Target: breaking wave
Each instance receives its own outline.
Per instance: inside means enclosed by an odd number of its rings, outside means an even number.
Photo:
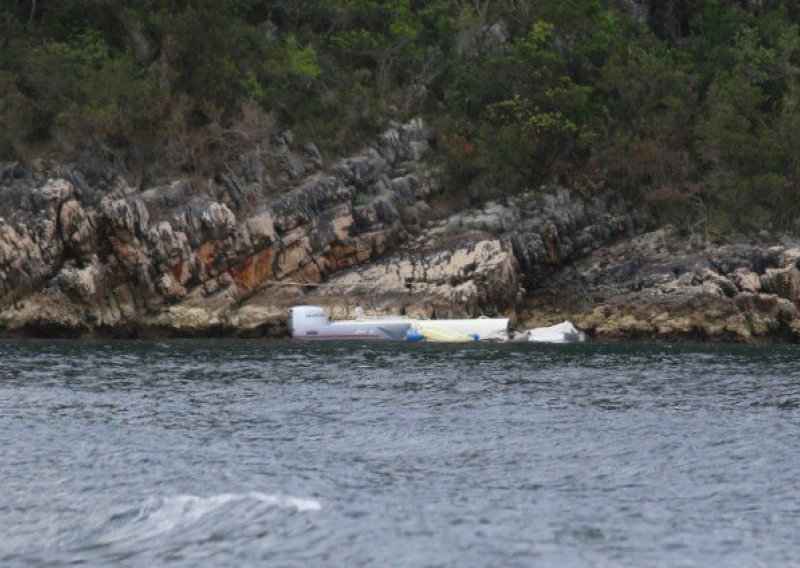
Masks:
[[[97,527],[87,544],[92,548],[140,545],[165,538],[196,542],[245,536],[254,531],[261,531],[267,526],[279,524],[295,514],[320,511],[323,505],[316,499],[258,492],[243,493],[226,493],[208,496],[182,495],[148,498],[141,505],[115,512]]]

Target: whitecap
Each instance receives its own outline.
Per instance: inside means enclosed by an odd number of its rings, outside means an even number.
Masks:
[[[251,498],[256,499],[262,502],[275,505],[280,507],[293,508],[300,512],[315,511],[319,511],[323,508],[321,502],[315,499],[272,494],[267,494],[259,492],[252,492],[248,494]]]
[[[292,509],[298,512],[306,512],[321,511],[322,503],[316,499],[258,492],[248,493],[226,493],[208,496],[200,496],[185,494],[160,497],[150,497],[140,506],[114,515],[110,518],[99,544],[110,544],[120,542],[145,541],[172,533],[190,531],[216,521],[222,516],[235,514],[233,510],[222,512],[225,507],[247,506],[255,502],[272,508]],[[117,525],[109,529],[108,525]]]

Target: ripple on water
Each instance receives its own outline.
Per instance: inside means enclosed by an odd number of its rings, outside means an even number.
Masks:
[[[209,496],[179,495],[146,498],[140,505],[114,508],[109,512],[93,511],[80,524],[74,525],[54,539],[50,557],[59,557],[73,563],[117,561],[128,559],[159,561],[174,559],[197,560],[206,559],[207,548],[217,546],[229,551],[238,544],[252,540],[260,540],[266,545],[270,539],[280,539],[287,532],[298,534],[305,533],[314,521],[306,515],[315,514],[324,508],[318,499],[252,491],[247,493],[223,493]],[[29,560],[37,555],[28,555]]]
[[[800,461],[796,446],[800,428],[800,349],[637,344],[565,346],[509,345],[303,344],[256,341],[73,342],[0,342],[0,485],[0,564],[41,563],[223,564],[444,565],[786,565],[798,556]]]

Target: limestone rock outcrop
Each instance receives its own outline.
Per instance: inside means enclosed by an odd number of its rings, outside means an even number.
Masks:
[[[520,318],[530,327],[568,318],[581,328],[599,337],[633,339],[674,339],[747,341],[782,340],[797,341],[800,337],[800,321],[798,309],[800,305],[800,244],[787,239],[782,245],[766,246],[751,244],[710,244],[697,248],[687,248],[685,242],[662,229],[604,248],[565,268],[529,297]]]
[[[59,177],[44,179],[16,166],[4,168],[0,204],[0,327],[7,333],[84,333],[103,332],[136,333],[143,328],[190,334],[214,333],[236,325],[236,307],[269,283],[315,284],[340,270],[365,263],[395,248],[408,237],[397,210],[400,204],[411,206],[431,189],[421,161],[427,149],[425,126],[420,120],[394,126],[360,154],[321,170],[322,158],[315,146],[307,145],[295,153],[291,135],[282,132],[274,150],[285,182],[297,182],[283,191],[275,188],[265,171],[244,156],[245,166],[231,168],[201,191],[184,181],[138,191],[119,180],[114,191],[93,191],[78,173],[62,167],[55,172]]]
[[[307,302],[330,307],[333,316],[347,316],[357,304],[371,313],[401,312],[417,318],[473,316],[502,311],[518,304],[524,291],[520,284],[519,269],[513,254],[497,240],[480,240],[476,242],[468,241],[452,247],[441,247],[423,251],[406,251],[377,262],[334,276],[327,284],[308,295]]]
[[[423,164],[428,145],[425,127],[420,120],[394,126],[361,153],[324,168],[319,151],[311,144],[295,152],[291,133],[281,132],[270,151],[276,170],[270,172],[256,156],[244,156],[200,191],[185,180],[139,190],[117,180],[93,189],[76,169],[61,166],[50,180],[16,167],[4,167],[0,209],[0,329],[5,334],[79,335],[84,334],[140,335],[279,334],[285,330],[286,309],[296,303],[317,303],[328,306],[337,317],[347,315],[357,304],[379,313],[402,311],[420,317],[513,314],[530,290],[537,288],[556,268],[634,230],[635,221],[621,204],[610,204],[605,197],[580,198],[563,189],[531,193],[445,217],[435,215],[431,206],[440,186]]]
[[[142,189],[128,186],[122,178],[104,177],[101,183],[89,183],[77,168],[58,166],[44,176],[14,164],[0,164],[0,335],[111,336],[280,335],[286,332],[286,310],[294,304],[325,305],[334,317],[349,317],[357,305],[374,314],[403,313],[416,317],[466,317],[506,315],[520,328],[571,320],[581,329],[604,338],[719,339],[745,341],[772,339],[800,341],[800,243],[784,238],[782,242],[715,244],[693,249],[666,229],[642,234],[648,223],[647,213],[600,190],[590,194],[550,187],[455,212],[438,198],[441,184],[424,159],[429,149],[425,124],[418,120],[394,125],[357,155],[325,165],[319,150],[311,144],[297,146],[290,132],[279,133],[264,155],[246,154],[200,187],[184,180]]]

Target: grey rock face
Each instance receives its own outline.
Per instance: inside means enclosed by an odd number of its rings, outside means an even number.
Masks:
[[[272,190],[267,173],[246,156],[211,186],[211,197],[200,197],[184,180],[138,192],[119,184],[100,199],[76,170],[61,168],[64,177],[43,182],[12,164],[2,169],[8,213],[0,221],[0,326],[8,333],[40,327],[86,331],[130,326],[144,328],[170,328],[176,332],[201,333],[223,326],[236,327],[236,307],[262,288],[280,280],[303,284],[316,283],[330,275],[387,253],[408,237],[394,207],[397,195],[388,190],[389,180],[403,176],[392,172],[401,159],[404,169],[411,163],[417,174],[407,181],[408,191],[415,191],[422,173],[420,148],[426,137],[424,123],[417,121],[394,127],[378,140],[387,157],[372,148],[297,182],[294,188],[265,197]],[[287,131],[278,136],[279,154],[288,158],[277,166],[288,180],[323,165],[315,146],[307,145],[299,167],[290,148],[294,137]],[[360,210],[360,223],[355,222],[355,209]]]
[[[607,196],[599,195],[588,201],[574,196],[564,188],[558,188],[554,192],[525,195],[510,199],[507,205],[489,203],[481,211],[472,211],[452,217],[448,223],[449,230],[463,230],[482,231],[494,235],[502,236],[507,248],[512,251],[519,265],[524,285],[531,289],[535,288],[557,268],[600,247],[612,239],[632,235],[635,229],[636,222],[629,208],[620,203],[612,204]]]
[[[507,204],[489,203],[479,210],[471,210],[431,224],[393,254],[379,261],[340,272],[306,297],[305,301],[326,306],[337,316],[352,315],[352,309],[358,304],[370,313],[402,312],[418,317],[464,317],[505,314],[515,318],[517,309],[524,304],[525,295],[536,288],[560,267],[602,246],[612,238],[625,235],[633,228],[633,217],[621,206],[609,206],[607,200],[599,196],[588,202],[572,195],[563,188],[550,193],[530,194],[510,200]],[[399,188],[397,194],[409,194]]]
[[[618,338],[678,338],[747,341],[769,338],[800,340],[800,321],[797,308],[800,304],[800,275],[796,263],[800,250],[800,243],[790,242],[774,247],[740,244],[713,245],[687,250],[681,240],[663,229],[599,250],[562,270],[529,298],[523,319],[531,326],[566,318],[573,320],[581,328],[602,336]]]
[[[64,177],[43,182],[11,165],[3,176],[16,184],[14,214],[0,221],[0,302],[3,306],[0,325],[7,333],[44,327],[86,332],[120,329],[158,330],[183,334],[227,332],[242,333],[280,330],[290,303],[318,301],[341,312],[342,299],[374,309],[402,309],[420,315],[470,315],[508,312],[519,306],[527,289],[534,288],[560,265],[592,250],[628,229],[632,221],[600,197],[588,202],[563,191],[518,197],[504,204],[490,204],[437,222],[429,201],[439,188],[421,164],[428,147],[425,125],[419,120],[395,125],[360,154],[340,160],[324,171],[320,154],[314,145],[306,145],[301,159],[290,149],[295,142],[290,131],[277,135],[272,151],[278,158],[276,170],[290,189],[277,190],[259,158],[243,156],[212,181],[206,196],[199,195],[188,182],[180,181],[138,192],[116,181],[106,194],[92,188],[75,168],[59,168]]]
[[[337,161],[324,169],[317,149],[306,146],[302,157],[291,149],[294,139],[287,131],[275,138],[295,170],[278,160],[270,170],[255,156],[241,156],[200,191],[184,180],[139,191],[110,176],[102,187],[89,184],[77,168],[62,166],[49,179],[13,164],[0,166],[0,333],[129,334],[279,334],[285,330],[286,309],[294,304],[313,303],[328,306],[335,316],[346,316],[359,304],[370,313],[403,312],[420,317],[472,316],[506,314],[522,326],[571,319],[582,329],[607,337],[698,337],[750,340],[762,337],[800,338],[800,244],[786,240],[777,246],[718,245],[688,250],[665,230],[641,235],[643,213],[602,193],[585,197],[562,188],[544,189],[444,217],[436,217],[438,184],[422,162],[428,147],[424,123],[395,124],[357,155]]]
[[[0,304],[0,328],[10,333],[45,327],[91,333],[101,330],[155,330],[182,334],[279,332],[284,324],[286,308],[295,303],[319,302],[342,314],[357,303],[372,310],[395,311],[399,309],[422,316],[511,313],[559,267],[632,230],[634,221],[621,204],[612,205],[602,196],[584,200],[563,189],[526,195],[437,221],[429,202],[439,187],[421,164],[428,147],[425,125],[419,120],[393,126],[360,154],[340,160],[323,171],[318,150],[307,144],[300,164],[291,150],[294,140],[290,132],[280,133],[271,152],[288,160],[277,160],[276,172],[293,187],[279,191],[261,162],[245,155],[213,181],[204,197],[183,180],[138,192],[116,181],[106,195],[88,185],[76,169],[63,169],[65,177],[47,182],[13,172],[5,177],[18,181],[14,214],[0,222]]]

